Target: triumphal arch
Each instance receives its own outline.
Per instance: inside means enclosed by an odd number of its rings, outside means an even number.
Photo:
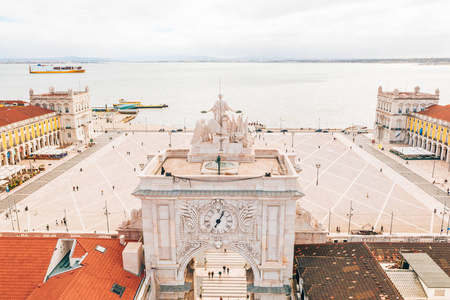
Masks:
[[[261,149],[253,148],[253,139],[241,111],[232,110],[219,94],[219,98],[211,109],[201,112],[210,117],[197,121],[189,149],[168,149],[154,156],[140,175],[140,184],[133,194],[142,199],[142,217],[146,268],[148,274],[153,274],[159,287],[159,299],[182,299],[185,288],[185,274],[188,263],[198,254],[209,249],[229,249],[242,255],[253,273],[252,292],[256,299],[286,299],[293,270],[296,211],[296,201],[303,196],[294,165],[294,155],[267,148]]]

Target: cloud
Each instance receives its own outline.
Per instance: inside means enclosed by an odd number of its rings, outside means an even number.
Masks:
[[[2,7],[0,39],[3,45],[0,49],[0,57],[98,56],[106,57],[161,56],[213,56],[221,58],[237,57],[295,59],[427,56],[436,56],[450,52],[450,19],[446,17],[450,7],[449,1],[401,0],[394,1],[382,0],[322,0],[312,1],[290,0],[250,0],[246,1],[230,0],[195,0],[187,1],[175,0],[157,1],[131,0],[126,2],[117,0],[103,1],[80,0],[76,1],[24,0],[6,2]]]

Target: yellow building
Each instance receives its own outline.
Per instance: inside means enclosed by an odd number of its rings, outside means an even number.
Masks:
[[[443,106],[439,105],[432,105],[423,111],[415,113],[410,113],[407,119],[407,133],[406,140],[408,144],[414,147],[420,147],[432,152],[443,160],[450,161],[448,153],[449,149],[450,123],[450,105]]]
[[[1,165],[12,164],[18,162],[27,156],[40,149],[48,145],[59,145],[61,136],[60,129],[60,118],[58,113],[54,111],[40,107],[32,106],[15,106],[13,107],[0,107],[0,153]]]

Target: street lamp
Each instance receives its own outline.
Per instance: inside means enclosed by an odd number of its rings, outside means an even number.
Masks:
[[[295,132],[291,132],[292,138],[292,149],[294,145],[294,140]]]
[[[171,147],[171,141],[172,131],[169,131],[169,139],[170,139],[169,143],[169,147]]]
[[[316,164],[317,172],[317,176],[316,185],[318,185],[318,182],[319,170],[321,166],[322,165],[318,163]]]

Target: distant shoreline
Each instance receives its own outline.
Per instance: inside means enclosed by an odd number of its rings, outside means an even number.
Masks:
[[[0,59],[0,64],[55,64],[78,63],[93,64],[116,63],[362,63],[375,64],[379,63],[388,64],[399,64],[416,63],[422,65],[450,65],[450,58],[430,58],[386,59],[325,59],[321,60],[315,59],[279,59],[281,60],[273,59],[261,60],[255,59],[218,59],[214,58],[198,59],[173,59],[169,58],[165,59],[126,59],[80,58],[42,58],[44,59],[33,58],[29,59],[26,58],[22,59]]]

